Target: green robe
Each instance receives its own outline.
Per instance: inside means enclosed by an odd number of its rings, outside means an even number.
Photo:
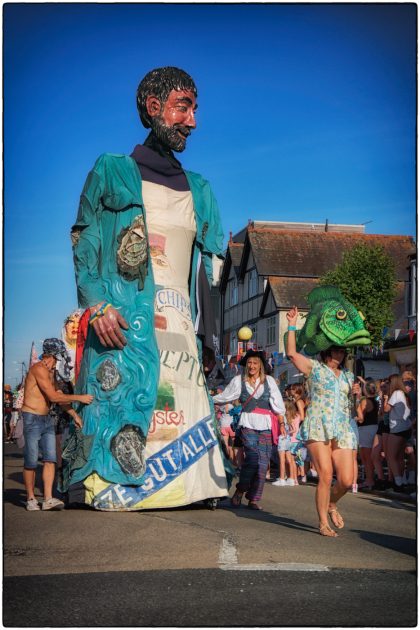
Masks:
[[[154,309],[155,287],[147,237],[147,219],[142,197],[142,181],[136,162],[130,156],[105,154],[100,156],[87,178],[81,197],[77,220],[72,229],[72,239],[79,305],[84,308],[106,301],[118,309],[129,325],[129,330],[124,332],[128,343],[123,350],[104,348],[90,326],[76,388],[77,392],[94,394],[94,402],[88,406],[78,405],[78,411],[83,419],[83,428],[71,457],[67,461],[62,486],[64,492],[71,485],[84,480],[90,474],[95,471],[104,479],[112,483],[127,485],[142,485],[144,472],[137,458],[144,445],[152,415],[155,408],[159,378],[159,355],[154,328]],[[208,182],[196,173],[185,171],[192,194],[197,232],[192,254],[190,285],[191,310],[193,322],[197,314],[196,293],[195,289],[198,261],[201,256],[210,285],[212,281],[212,255],[222,256],[223,236],[218,207]],[[118,455],[124,448],[124,442],[117,445],[116,441],[122,429],[131,431],[130,442],[134,434],[137,445],[122,458]],[[202,353],[201,341],[197,336],[199,358]]]

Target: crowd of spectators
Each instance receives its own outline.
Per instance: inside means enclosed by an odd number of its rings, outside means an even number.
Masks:
[[[355,470],[352,491],[386,491],[390,489],[396,492],[409,494],[415,498],[416,484],[417,383],[413,371],[405,370],[401,374],[395,373],[384,379],[378,380],[358,377],[360,389],[354,401],[353,428],[358,438],[358,449],[355,453]],[[278,437],[278,443],[274,445],[266,479],[272,481],[275,487],[291,487],[304,484],[309,480],[316,481],[317,473],[311,465],[309,455],[299,442],[298,437],[299,428],[304,418],[308,401],[304,383],[289,384],[282,388],[278,379],[277,383],[282,392],[286,410],[285,419],[286,437]],[[243,459],[243,449],[235,433],[241,408],[233,403],[216,405],[216,415],[227,454],[239,474]],[[9,385],[4,386],[4,441],[17,442],[21,447],[22,433],[19,422],[23,396],[23,382],[13,392]],[[219,373],[219,385],[213,387],[212,394],[221,393],[230,381],[243,370],[233,357]],[[57,451],[60,459],[62,441],[68,431],[69,419],[66,413],[61,411],[56,414]]]
[[[354,453],[355,462],[352,492],[393,491],[416,496],[416,444],[417,422],[417,384],[413,371],[405,370],[400,374],[396,373],[380,380],[358,377],[359,389],[352,402],[353,416],[351,424],[358,440],[358,449]],[[282,393],[286,409],[285,419],[286,437],[279,437],[277,444],[273,446],[273,451],[266,477],[277,487],[291,487],[317,480],[317,473],[312,465],[307,451],[298,440],[299,428],[305,417],[308,398],[304,382],[289,384],[282,388],[278,378],[277,383]],[[217,418],[228,456],[239,474],[243,455],[235,433],[240,408],[233,403],[215,405]],[[221,393],[233,377],[242,371],[234,358],[225,365],[225,379],[212,389],[212,394]]]

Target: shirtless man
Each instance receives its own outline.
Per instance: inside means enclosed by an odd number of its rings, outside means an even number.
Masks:
[[[24,399],[22,410],[25,442],[24,453],[24,469],[23,474],[27,497],[26,510],[35,511],[41,509],[34,495],[35,475],[38,463],[39,445],[41,445],[43,461],[43,470],[44,500],[42,504],[42,510],[61,510],[64,506],[64,502],[52,497],[52,488],[55,474],[56,452],[55,430],[53,420],[49,414],[51,403],[59,403],[69,414],[78,428],[82,427],[82,420],[71,406],[71,402],[78,402],[89,405],[92,401],[94,396],[88,394],[68,395],[57,389],[57,384],[55,380],[55,370],[57,361],[61,359],[65,361],[68,357],[64,343],[58,339],[53,338],[44,340],[43,347],[43,353],[41,361],[30,368],[25,382]]]

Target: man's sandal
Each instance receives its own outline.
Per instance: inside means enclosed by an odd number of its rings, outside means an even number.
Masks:
[[[243,493],[236,490],[230,501],[232,506],[233,507],[238,508],[242,505],[241,504]]]
[[[338,534],[327,524],[329,523],[319,524],[319,531],[320,535],[328,537],[338,537]]]
[[[328,513],[333,524],[337,529],[342,529],[344,526],[344,521],[341,515],[335,507],[334,509],[330,509],[329,508]]]
[[[262,507],[257,503],[253,501],[249,501],[247,506],[249,509],[258,510],[262,510]]]

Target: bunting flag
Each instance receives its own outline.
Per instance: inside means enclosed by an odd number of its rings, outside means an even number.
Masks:
[[[399,335],[400,335],[401,331],[401,329],[395,329],[394,335],[394,339],[397,340]]]
[[[415,334],[415,331],[413,329],[409,329],[408,332],[409,337],[410,341],[411,342],[412,342]]]
[[[385,338],[386,338],[386,336],[388,332],[388,327],[384,327],[382,333],[382,337]]]

